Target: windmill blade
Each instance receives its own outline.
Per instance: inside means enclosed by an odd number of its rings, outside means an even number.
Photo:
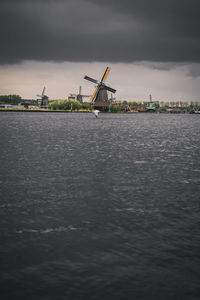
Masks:
[[[90,77],[86,76],[84,76],[84,80],[85,79],[94,83],[98,83],[98,81]]]
[[[106,79],[110,71],[110,69],[111,68],[107,67],[101,80],[101,82],[105,82]]]
[[[42,99],[42,95],[36,95],[37,97],[41,97]]]
[[[42,96],[44,96],[45,91],[45,87],[44,87],[42,92]]]
[[[79,95],[76,94],[70,94],[70,96],[75,97]]]
[[[79,95],[81,95],[81,93],[82,87],[80,85],[79,90]]]
[[[94,102],[93,101],[99,89],[99,87],[97,87],[94,92],[90,100],[90,102]]]
[[[113,93],[117,92],[116,91],[116,90],[105,85],[104,88],[109,91]]]

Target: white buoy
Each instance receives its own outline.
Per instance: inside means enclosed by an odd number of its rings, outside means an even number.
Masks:
[[[94,114],[96,118],[97,118],[100,111],[98,110],[94,110]]]

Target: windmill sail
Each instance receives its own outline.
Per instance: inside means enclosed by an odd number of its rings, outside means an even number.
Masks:
[[[94,83],[98,83],[98,81],[90,77],[86,76],[83,78]]]
[[[44,86],[42,93],[42,97],[43,97],[45,92],[45,88]]]
[[[106,79],[110,71],[110,69],[111,68],[107,67],[102,78],[101,82],[105,82]]]
[[[111,88],[107,86],[104,87],[104,88],[109,91],[113,93],[117,92],[116,91],[116,90]]]
[[[92,103],[98,91],[98,87],[97,87],[94,92],[90,100]]]

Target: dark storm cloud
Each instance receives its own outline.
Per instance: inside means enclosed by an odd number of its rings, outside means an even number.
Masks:
[[[200,62],[200,20],[199,16],[200,6],[200,0],[181,0],[177,1],[171,0],[100,0],[32,0],[17,0],[2,0],[0,4],[0,35],[1,39],[0,56],[0,63],[15,63],[24,60],[59,61],[101,61],[124,62],[144,61],[177,62]]]

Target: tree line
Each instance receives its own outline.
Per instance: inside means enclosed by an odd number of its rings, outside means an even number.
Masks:
[[[17,95],[13,94],[15,95],[1,95],[0,98],[0,104],[4,104],[17,105],[20,103],[21,103],[22,99],[21,96]]]
[[[76,110],[85,109],[89,110],[92,109],[91,105],[88,103],[80,103],[79,101],[70,99],[66,99],[68,100],[59,100],[51,101],[48,106],[49,109],[54,110]]]

